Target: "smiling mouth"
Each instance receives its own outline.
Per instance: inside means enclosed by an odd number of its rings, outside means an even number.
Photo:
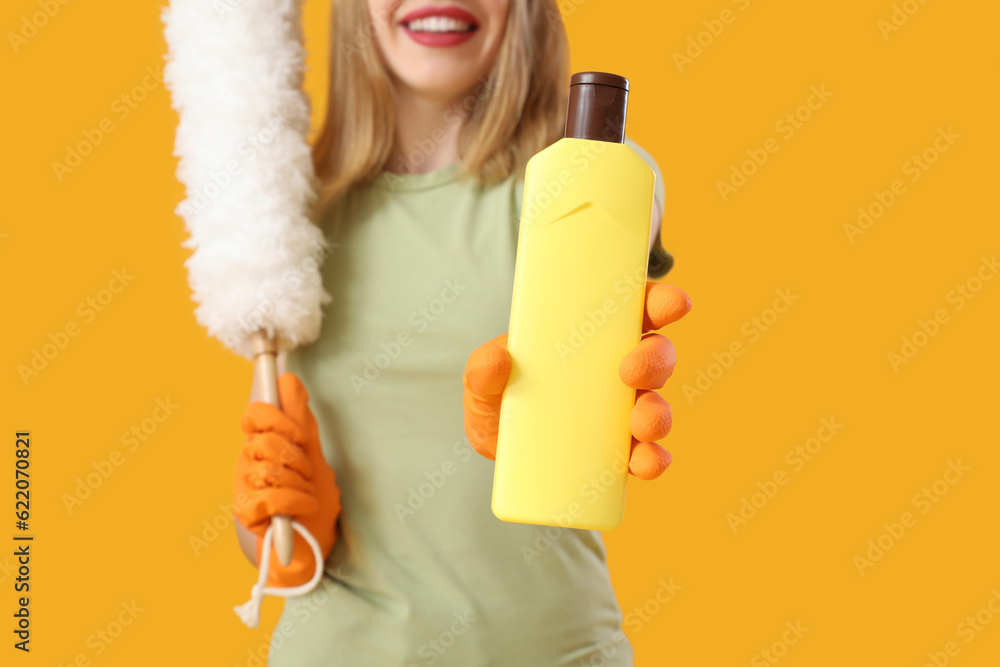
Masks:
[[[401,24],[408,30],[415,33],[435,33],[439,34],[452,33],[469,33],[478,29],[478,26],[469,22],[445,16],[427,16],[429,17],[420,18]]]

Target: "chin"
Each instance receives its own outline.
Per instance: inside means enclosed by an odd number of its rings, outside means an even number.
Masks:
[[[426,67],[418,69],[412,68],[400,73],[404,84],[411,88],[429,96],[450,98],[461,95],[478,84],[481,79],[486,77],[486,73],[481,74],[476,70],[470,69],[466,63],[452,61],[448,62],[438,58],[437,61],[427,63]]]

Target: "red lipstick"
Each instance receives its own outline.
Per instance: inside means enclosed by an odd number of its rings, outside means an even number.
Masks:
[[[446,6],[442,7],[426,6],[410,12],[400,19],[401,28],[416,42],[426,46],[437,47],[445,47],[458,45],[471,39],[479,28],[478,21],[471,13],[457,6]],[[445,17],[470,24],[470,30],[462,32],[440,32],[414,31],[410,29],[409,23],[430,17]]]

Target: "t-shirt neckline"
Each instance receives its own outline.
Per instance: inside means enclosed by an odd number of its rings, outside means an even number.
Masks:
[[[375,184],[382,188],[397,191],[412,191],[432,188],[450,182],[456,178],[461,163],[457,162],[429,172],[419,173],[397,174],[384,170],[375,178]]]

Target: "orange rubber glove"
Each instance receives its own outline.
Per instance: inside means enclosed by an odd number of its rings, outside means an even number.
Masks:
[[[244,413],[240,428],[246,436],[246,443],[239,455],[235,469],[235,496],[240,499],[244,493],[250,500],[244,503],[236,502],[236,516],[243,525],[257,536],[257,562],[260,563],[264,535],[272,516],[278,514],[290,516],[308,529],[318,542],[325,558],[331,551],[336,539],[336,522],[340,512],[340,491],[336,484],[335,475],[323,456],[316,421],[308,405],[308,392],[298,377],[286,371],[277,381],[281,409],[261,401],[251,401]],[[272,544],[267,586],[290,587],[308,582],[316,571],[313,551],[302,536],[295,531],[293,559],[287,567],[281,566]]]
[[[639,478],[649,480],[659,477],[671,463],[671,455],[655,442],[668,434],[672,424],[671,406],[654,390],[661,388],[672,373],[676,362],[676,354],[672,343],[662,335],[652,332],[683,317],[691,308],[690,298],[680,289],[664,283],[647,282],[643,323],[643,335],[637,346],[625,356],[619,367],[619,375],[627,386],[637,389],[635,404],[630,414],[630,428],[632,439],[629,472]],[[507,348],[507,334],[503,334],[475,349],[468,359],[463,377],[464,391],[463,399],[466,435],[475,450],[490,460],[495,459],[501,398],[511,370],[511,360]]]

